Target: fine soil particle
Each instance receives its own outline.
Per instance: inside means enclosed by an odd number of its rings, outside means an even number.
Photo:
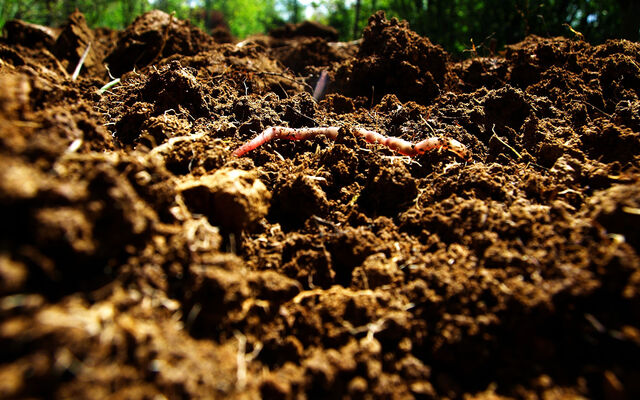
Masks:
[[[410,30],[408,24],[377,13],[370,18],[361,41],[336,44],[333,30],[312,24],[297,25],[235,43],[221,43],[189,23],[156,10],[138,17],[125,31],[91,30],[78,11],[59,29],[9,21],[0,44],[0,314],[0,398],[462,398],[588,398],[631,399],[640,397],[640,100],[640,44],[616,39],[597,46],[578,40],[529,36],[499,55],[456,62],[439,46]],[[433,135],[457,140],[470,150],[471,162],[445,150],[431,150],[411,159],[382,146],[365,142],[352,128],[366,128],[415,143]],[[341,126],[334,141],[322,135],[306,140],[273,139],[239,158],[232,152],[271,126],[308,127]],[[89,42],[92,46],[76,82],[70,78]],[[100,89],[111,80],[104,66],[122,80],[113,87]]]

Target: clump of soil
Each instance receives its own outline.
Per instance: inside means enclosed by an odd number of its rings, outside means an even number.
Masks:
[[[146,66],[152,62],[175,54],[186,55],[193,55],[212,48],[215,42],[213,38],[187,21],[177,20],[172,16],[158,10],[154,10],[139,17],[123,32],[119,36],[116,46],[106,57],[103,61],[108,64],[113,74],[118,75]]]
[[[422,37],[410,30],[406,21],[399,21],[394,18],[387,20],[381,11],[369,18],[369,24],[365,29],[357,56],[342,65],[335,74],[338,87],[350,96],[363,96],[372,97],[374,102],[389,93],[393,93],[402,101],[412,100],[426,105],[436,98],[445,87],[448,76],[448,56],[442,48],[431,43],[428,38]]]
[[[576,39],[529,37],[497,56],[454,62],[442,48],[411,31],[407,23],[374,14],[360,43],[338,43],[311,24],[287,28],[280,38],[260,36],[237,43],[221,43],[188,23],[155,10],[140,17],[122,33],[89,29],[78,12],[58,30],[11,20],[0,43],[0,245],[0,398],[149,398],[154,396],[209,398],[631,398],[640,397],[640,266],[638,225],[640,221],[640,44],[619,39],[596,46]],[[439,135],[460,141],[473,154],[470,163],[447,151],[429,151],[415,158],[403,157],[382,145],[366,143],[350,129],[360,126],[413,142]],[[342,126],[336,139],[273,140],[238,158],[231,152],[267,128],[278,125],[293,127]],[[325,99],[313,98],[313,87],[323,71],[330,78]],[[92,49],[77,81],[69,77],[90,41]],[[106,90],[106,63],[121,82]]]
[[[273,29],[270,33],[270,36],[277,38],[309,37],[317,37],[322,38],[328,41],[336,41],[338,38],[338,33],[335,28],[327,26],[311,21],[304,21],[298,24],[285,24],[284,26]]]

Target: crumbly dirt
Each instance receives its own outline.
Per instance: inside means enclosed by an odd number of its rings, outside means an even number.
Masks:
[[[11,21],[0,46],[0,398],[252,398],[403,398],[528,399],[585,398],[632,399],[640,396],[640,44],[616,39],[597,46],[576,39],[529,37],[499,55],[456,62],[440,47],[380,13],[372,16],[360,42],[329,43],[326,29],[288,27],[274,37],[253,37],[238,43],[220,43],[188,23],[156,11],[141,16],[123,32],[89,29],[82,15],[75,12],[59,30]],[[355,137],[349,127],[365,127],[413,141],[436,135],[457,139],[472,152],[470,163],[447,151],[431,151],[412,159]],[[239,158],[231,152],[264,129],[277,125],[293,127],[344,126],[335,142],[321,136],[305,141],[273,140]],[[88,43],[92,47],[77,81],[70,78]],[[322,100],[311,95],[324,70],[328,83]],[[110,78],[106,65],[121,83],[101,91]]]

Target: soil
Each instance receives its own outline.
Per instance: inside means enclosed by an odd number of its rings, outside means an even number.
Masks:
[[[640,398],[640,44],[616,39],[596,46],[578,39],[530,37],[499,54],[456,61],[437,45],[411,31],[408,25],[379,13],[371,17],[360,42],[330,43],[330,31],[309,25],[233,43],[218,41],[186,22],[155,10],[142,16],[123,32],[88,28],[82,14],[74,13],[63,27],[53,30],[15,20],[8,24],[0,48],[0,398],[322,398],[545,398]],[[413,141],[437,135],[458,140],[472,152],[469,163],[446,151],[429,151],[412,159],[356,137],[350,127],[363,127]],[[266,128],[278,125],[293,127],[342,126],[338,139],[273,140],[237,158],[231,152]],[[323,99],[311,96],[323,71],[329,82]],[[91,47],[77,81],[71,77],[89,42]],[[122,80],[108,89],[109,71]]]

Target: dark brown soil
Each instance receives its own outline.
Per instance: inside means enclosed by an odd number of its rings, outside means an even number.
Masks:
[[[0,398],[192,398],[527,398],[582,398],[635,399],[640,393],[640,44],[617,39],[598,46],[574,39],[529,37],[500,56],[456,62],[440,47],[380,13],[372,17],[360,43],[336,43],[293,26],[275,37],[255,37],[236,44],[220,43],[188,23],[157,11],[143,15],[123,32],[88,29],[82,14],[74,13],[60,30],[12,21],[0,47]],[[354,137],[348,127],[365,127],[413,141],[439,135],[456,139],[471,149],[473,162],[463,162],[454,153],[431,151],[412,160]],[[345,126],[337,140],[273,141],[239,158],[231,151],[274,124],[294,127]],[[326,97],[318,102],[312,97],[313,87],[324,70],[330,79]],[[77,82],[70,76],[89,42],[92,47]],[[106,66],[122,81],[102,93],[98,90],[110,80]]]

